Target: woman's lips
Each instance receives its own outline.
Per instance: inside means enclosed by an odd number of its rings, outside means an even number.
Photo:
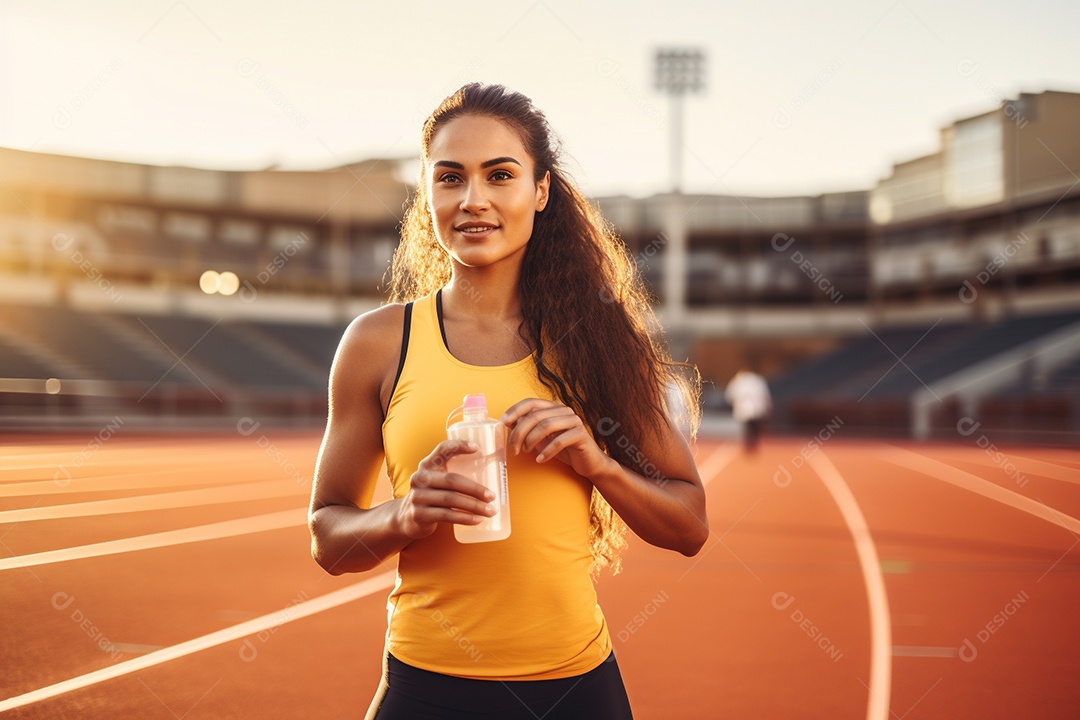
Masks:
[[[487,237],[500,228],[496,227],[485,227],[483,228],[461,228],[457,230],[464,237],[472,239],[482,239]]]

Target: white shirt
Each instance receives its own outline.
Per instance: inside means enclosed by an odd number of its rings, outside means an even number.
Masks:
[[[768,414],[771,408],[771,398],[766,381],[761,376],[749,371],[740,371],[732,379],[727,386],[725,393],[725,398],[732,407],[734,417],[741,422],[762,418]]]

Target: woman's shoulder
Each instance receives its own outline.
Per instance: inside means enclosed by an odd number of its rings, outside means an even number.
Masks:
[[[360,397],[371,397],[370,392],[381,398],[394,375],[401,350],[405,306],[401,304],[388,304],[366,312],[352,320],[342,335],[331,371],[330,391],[335,403],[340,406],[357,402]]]
[[[340,344],[339,352],[359,353],[369,358],[386,353],[395,355],[399,352],[405,314],[405,304],[390,303],[366,312],[353,319],[344,332]]]

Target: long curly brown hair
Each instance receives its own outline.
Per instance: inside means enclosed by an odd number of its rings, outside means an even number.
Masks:
[[[657,321],[638,266],[614,228],[576,188],[560,165],[558,143],[543,113],[527,97],[498,85],[468,84],[444,100],[423,124],[420,180],[403,219],[402,236],[390,266],[390,301],[404,303],[423,297],[445,286],[451,278],[451,259],[436,237],[428,204],[426,174],[430,144],[438,128],[454,118],[466,115],[493,117],[516,131],[535,165],[535,182],[551,172],[549,199],[543,211],[535,214],[533,230],[523,258],[518,291],[523,320],[518,332],[527,345],[536,349],[536,368],[540,381],[583,419],[601,448],[623,465],[657,482],[665,482],[640,449],[647,434],[658,440],[670,415],[692,439],[699,424],[700,375],[692,364],[672,361],[663,332]],[[590,506],[592,569],[594,575],[604,566],[618,573],[626,526],[603,497],[594,489]]]

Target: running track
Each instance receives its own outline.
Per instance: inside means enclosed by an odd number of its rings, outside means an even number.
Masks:
[[[631,540],[620,576],[603,575],[598,588],[637,718],[831,718],[916,720],[928,718],[1073,718],[1080,706],[1080,619],[1080,452],[1017,446],[994,458],[965,437],[952,446],[844,440],[842,431],[817,448],[797,439],[769,439],[757,455],[748,457],[728,441],[701,440],[696,455],[707,489],[712,537],[699,555],[690,559]],[[0,452],[0,710],[5,717],[292,718],[361,716],[377,683],[392,565],[361,575],[329,577],[310,559],[305,511],[319,436],[310,433],[203,436],[139,436],[121,429],[97,448],[84,436],[6,436]],[[376,500],[389,496],[385,479]]]

